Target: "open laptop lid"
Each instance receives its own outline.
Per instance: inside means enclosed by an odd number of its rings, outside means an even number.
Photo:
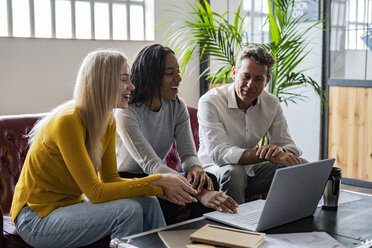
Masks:
[[[287,167],[276,170],[266,201],[262,200],[258,200],[241,204],[238,209],[238,213],[234,214],[230,214],[217,211],[214,211],[204,214],[205,217],[235,227],[255,231],[262,231],[306,217],[314,214],[319,201],[322,195],[335,159],[327,159],[321,161],[289,167]]]
[[[260,220],[256,229],[258,231],[265,230],[306,217],[314,214],[319,201],[322,195],[335,160],[334,158],[314,162],[290,167],[281,168],[277,170],[274,176]]]

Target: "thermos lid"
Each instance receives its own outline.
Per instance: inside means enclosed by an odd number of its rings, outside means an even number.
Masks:
[[[330,177],[331,176],[341,176],[341,168],[337,167],[333,167],[331,171]]]

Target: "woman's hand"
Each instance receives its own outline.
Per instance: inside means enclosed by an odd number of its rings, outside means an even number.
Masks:
[[[213,183],[209,176],[206,173],[203,168],[199,165],[193,165],[189,170],[187,174],[187,181],[191,184],[194,189],[198,190],[198,193],[201,193],[203,189],[205,183],[207,183],[207,189],[209,190],[213,190]]]
[[[236,208],[239,206],[237,202],[234,201],[231,197],[226,195],[222,192],[216,191],[210,191],[203,189],[203,192],[200,194],[198,196],[199,201],[205,206],[221,212],[235,213],[237,212]]]
[[[171,173],[162,174],[162,177],[151,182],[154,185],[162,188],[165,195],[159,197],[179,205],[184,205],[191,202],[195,202],[198,200],[193,196],[196,196],[198,192],[194,189],[191,186],[186,180],[185,178],[177,174]]]

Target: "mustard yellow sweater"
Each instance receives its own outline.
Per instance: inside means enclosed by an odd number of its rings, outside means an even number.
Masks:
[[[98,178],[85,146],[86,131],[76,107],[68,107],[50,120],[45,129],[45,141],[43,142],[40,133],[31,146],[26,158],[20,177],[15,189],[10,214],[13,222],[26,203],[41,217],[45,217],[58,207],[67,206],[81,202],[85,194],[93,204],[124,198],[147,195],[163,195],[162,189],[149,183],[154,180],[162,177],[160,173],[140,179],[121,179],[117,172],[117,166],[115,150],[115,138],[116,126],[115,121],[108,126],[102,139],[103,153],[101,170]]]

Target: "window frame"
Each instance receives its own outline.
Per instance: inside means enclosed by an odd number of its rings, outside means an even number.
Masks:
[[[331,56],[331,25],[332,25],[330,17],[331,15],[331,7],[332,1],[338,1],[336,0],[329,1],[324,1],[322,6],[323,10],[323,19],[326,20],[323,24],[323,37],[322,64],[324,69],[322,71],[322,88],[325,93],[326,99],[327,103],[329,99],[329,86],[354,87],[372,88],[372,80],[364,79],[351,79],[331,78],[330,70]],[[328,158],[328,139],[329,111],[328,104],[324,104],[324,110],[321,116],[321,128],[320,133],[321,137],[320,152],[321,159]]]
[[[107,3],[109,10],[109,37],[106,39],[98,39],[101,40],[132,40],[130,26],[131,25],[130,18],[131,17],[130,12],[131,6],[141,6],[143,13],[143,39],[139,39],[142,41],[152,41],[153,39],[149,39],[148,36],[153,36],[147,34],[146,19],[147,18],[146,11],[148,10],[146,7],[146,0],[139,1],[131,0],[65,0],[71,3],[71,38],[62,38],[56,37],[56,0],[50,0],[51,14],[51,37],[41,37],[35,36],[35,13],[34,4],[35,0],[29,0],[29,14],[30,18],[29,22],[30,28],[30,36],[22,36],[21,38],[53,39],[76,39],[80,40],[80,38],[76,38],[76,19],[75,2],[86,2],[90,3],[91,38],[87,40],[96,40],[95,36],[95,3]],[[126,9],[126,19],[127,39],[114,39],[113,28],[113,4],[119,4],[117,3],[125,5]],[[13,5],[12,0],[6,0],[7,8],[8,34],[0,37],[17,38],[21,36],[14,36],[13,27]]]
[[[247,22],[247,26],[246,27],[250,30],[254,30],[257,26],[256,24],[258,20],[261,20],[268,17],[269,13],[265,13],[264,14],[262,4],[260,11],[256,11],[256,5],[255,7],[256,1],[254,0],[250,0],[251,6],[248,7],[251,10],[242,10],[245,12],[243,12],[246,17]],[[252,40],[257,43],[257,38],[258,36],[260,40],[258,43],[266,43],[270,41],[270,31],[263,31],[262,28],[264,23],[261,23],[261,21],[259,21],[260,23],[259,27],[261,27],[261,30],[259,34],[257,33],[252,33],[248,32],[248,42],[252,43]],[[263,2],[266,3],[266,1]],[[265,24],[268,25],[270,24]]]
[[[335,47],[337,52],[337,46],[340,44],[339,41],[332,41],[332,32],[336,32],[336,35],[333,37],[337,37],[338,32],[343,29],[348,30],[350,25],[363,26],[367,26],[368,30],[368,18],[366,23],[358,22],[357,20],[352,22],[351,21],[347,22],[347,16],[349,16],[348,7],[350,1],[356,1],[354,0],[330,0],[332,1],[327,1],[324,4],[326,24],[325,28],[326,30],[324,34],[324,44],[325,50],[323,51],[327,60],[324,61],[325,69],[325,74],[323,78],[323,82],[326,82],[326,85],[333,86],[360,87],[372,87],[372,79],[335,78],[331,78],[331,52],[332,46],[331,42],[335,42]],[[345,3],[344,24],[345,25],[339,25],[338,21],[335,26],[332,22],[332,2]],[[364,45],[365,49],[358,48],[358,47],[351,49],[350,44],[346,45],[350,36],[345,32],[345,36],[344,45],[340,50],[359,51],[366,51],[366,55],[365,62],[367,62],[368,47]],[[365,78],[366,76],[367,64],[365,64]],[[358,8],[358,2],[356,2],[356,11]],[[372,1],[370,0],[363,0],[366,1]],[[372,8],[370,5],[369,8]]]

